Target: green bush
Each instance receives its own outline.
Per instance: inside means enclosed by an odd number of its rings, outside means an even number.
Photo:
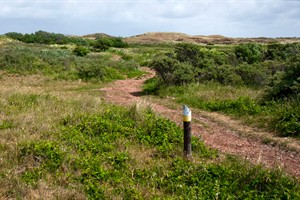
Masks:
[[[273,115],[274,117],[272,120],[272,125],[280,136],[282,136],[287,137],[285,136],[299,137],[300,135],[300,97],[298,97],[293,99],[282,101],[280,101],[276,103],[276,109]]]
[[[54,77],[60,79],[77,79],[107,81],[111,80],[122,79],[126,76],[134,77],[142,74],[139,68],[139,64],[136,62],[131,60],[127,61],[121,60],[114,61],[110,59],[110,56],[99,54],[90,54],[86,56],[75,56],[72,52],[67,49],[53,48],[44,45],[28,44],[10,44],[8,45],[3,45],[0,49],[0,70],[4,70],[10,73],[27,74],[41,74]],[[74,51],[79,55],[85,55],[88,51],[87,47],[78,46]]]
[[[235,54],[237,58],[238,59],[243,62],[248,62],[246,63],[251,64],[262,61],[263,57],[264,57],[264,53],[262,45],[255,43],[244,43],[237,45],[234,50]]]
[[[267,50],[265,54],[266,59],[275,60],[279,61],[282,60],[287,60],[300,54],[300,43],[284,44],[276,43],[275,43],[268,45],[268,46]]]
[[[243,81],[244,84],[250,86],[255,86],[260,87],[264,86],[267,82],[269,75],[270,72],[269,71],[263,64],[258,64],[256,63],[251,65],[249,64],[243,63],[245,64],[241,64],[236,67],[235,66],[234,72],[240,76]]]
[[[297,59],[289,62],[284,72],[277,72],[267,85],[266,94],[265,98],[268,99],[274,99],[291,98],[295,96],[300,94],[300,60],[299,58]]]
[[[170,85],[174,84],[175,85],[185,84],[190,83],[194,81],[194,74],[192,66],[187,63],[181,63],[175,59],[165,56],[164,57],[160,57],[154,60],[150,65],[150,67],[154,69],[162,80],[164,84]]]
[[[70,44],[72,43],[78,45],[88,45],[89,42],[91,42],[87,39],[83,39],[79,37],[75,37],[63,35],[64,34],[50,33],[45,31],[41,31],[41,30],[31,34],[24,34],[13,32],[6,33],[5,35],[11,38],[21,41],[25,43],[29,43],[48,44]]]
[[[79,46],[78,46],[72,51],[76,54],[74,55],[80,56],[84,56],[88,54],[89,53],[89,49],[85,48],[87,47]]]
[[[217,65],[221,65],[226,64],[227,60],[227,56],[226,54],[215,49],[209,49],[201,47],[197,45],[185,43],[181,43],[175,46],[175,51],[176,59],[181,62],[185,62],[190,63],[193,67],[200,68],[206,68],[210,66]]]
[[[109,47],[112,47],[113,45],[113,41],[112,41],[108,38],[104,37],[104,38],[97,39],[94,44],[93,46],[96,51],[105,51],[109,49]]]
[[[234,73],[235,68],[229,65],[224,65],[218,66],[214,65],[216,66],[211,66],[204,69],[198,70],[197,77],[196,75],[196,80],[201,83],[204,83],[208,81],[212,81],[220,83],[226,85],[243,85],[243,81],[241,77],[238,74]]]

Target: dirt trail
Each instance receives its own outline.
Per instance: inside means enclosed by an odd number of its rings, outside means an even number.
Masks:
[[[293,146],[291,147],[295,151],[288,151],[278,145],[273,146],[265,144],[257,137],[250,137],[260,132],[255,130],[237,123],[237,122],[221,115],[215,114],[208,113],[201,111],[194,111],[197,109],[193,109],[193,119],[192,128],[193,134],[201,137],[205,143],[207,145],[224,153],[233,154],[249,160],[253,163],[260,163],[269,167],[278,167],[290,174],[300,179],[300,141],[293,141]],[[147,68],[143,68],[143,70],[147,71],[149,74],[139,79],[131,79],[115,81],[115,82],[100,90],[105,92],[105,99],[109,102],[127,106],[142,102],[152,107],[154,111],[175,122],[179,125],[182,126],[181,108],[179,106],[173,109],[168,108],[161,103],[155,103],[145,96],[141,96],[141,88],[144,81],[150,77],[154,76],[154,72]],[[287,139],[287,142],[281,142],[281,144],[287,144],[291,139]],[[211,115],[215,115],[213,119]],[[261,134],[269,134],[265,133],[261,132]],[[277,139],[281,141],[285,139]],[[230,124],[236,124],[233,126]],[[219,120],[214,120],[216,118]]]

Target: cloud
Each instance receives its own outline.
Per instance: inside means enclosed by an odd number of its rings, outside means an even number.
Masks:
[[[299,36],[300,24],[300,1],[270,0],[187,0],[105,0],[37,0],[0,0],[0,21],[3,23],[0,28],[0,33],[10,32],[12,28],[22,32],[26,31],[33,32],[40,29],[71,34],[78,34],[98,32],[105,32],[116,35],[133,35],[150,31],[169,31],[184,32],[190,34],[221,34],[229,36]]]

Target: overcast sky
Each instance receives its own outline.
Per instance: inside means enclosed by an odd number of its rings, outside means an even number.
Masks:
[[[203,35],[220,34],[225,36],[234,37],[300,37],[300,0],[0,0],[0,35],[9,32],[32,33],[39,30],[66,34],[81,35],[101,32],[116,36],[130,36],[148,32],[180,32],[192,35]]]

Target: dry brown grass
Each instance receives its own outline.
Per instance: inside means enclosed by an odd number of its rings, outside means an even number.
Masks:
[[[94,89],[100,86],[78,81],[59,81],[37,75],[24,76],[16,75],[12,75],[1,72],[0,77],[0,124],[5,121],[13,122],[11,127],[0,129],[0,199],[12,199],[17,198],[16,194],[21,195],[23,199],[86,199],[80,191],[70,188],[59,187],[50,177],[45,181],[40,182],[35,186],[29,186],[19,181],[23,170],[31,166],[25,166],[20,163],[18,159],[18,145],[27,141],[37,141],[42,139],[55,140],[54,134],[59,130],[58,125],[63,117],[74,114],[78,112],[84,112],[95,113],[101,111],[102,107],[102,102],[99,91]],[[25,102],[33,96],[33,103],[29,102]]]
[[[237,44],[247,42],[269,43],[273,42],[290,43],[296,42],[300,42],[300,38],[235,38],[227,37],[220,35],[214,35],[202,36],[204,35],[191,36],[183,33],[167,32],[153,32],[149,33],[146,33],[126,38],[125,41],[129,43],[144,43],[146,44],[151,43],[174,42],[186,42],[202,44]]]

